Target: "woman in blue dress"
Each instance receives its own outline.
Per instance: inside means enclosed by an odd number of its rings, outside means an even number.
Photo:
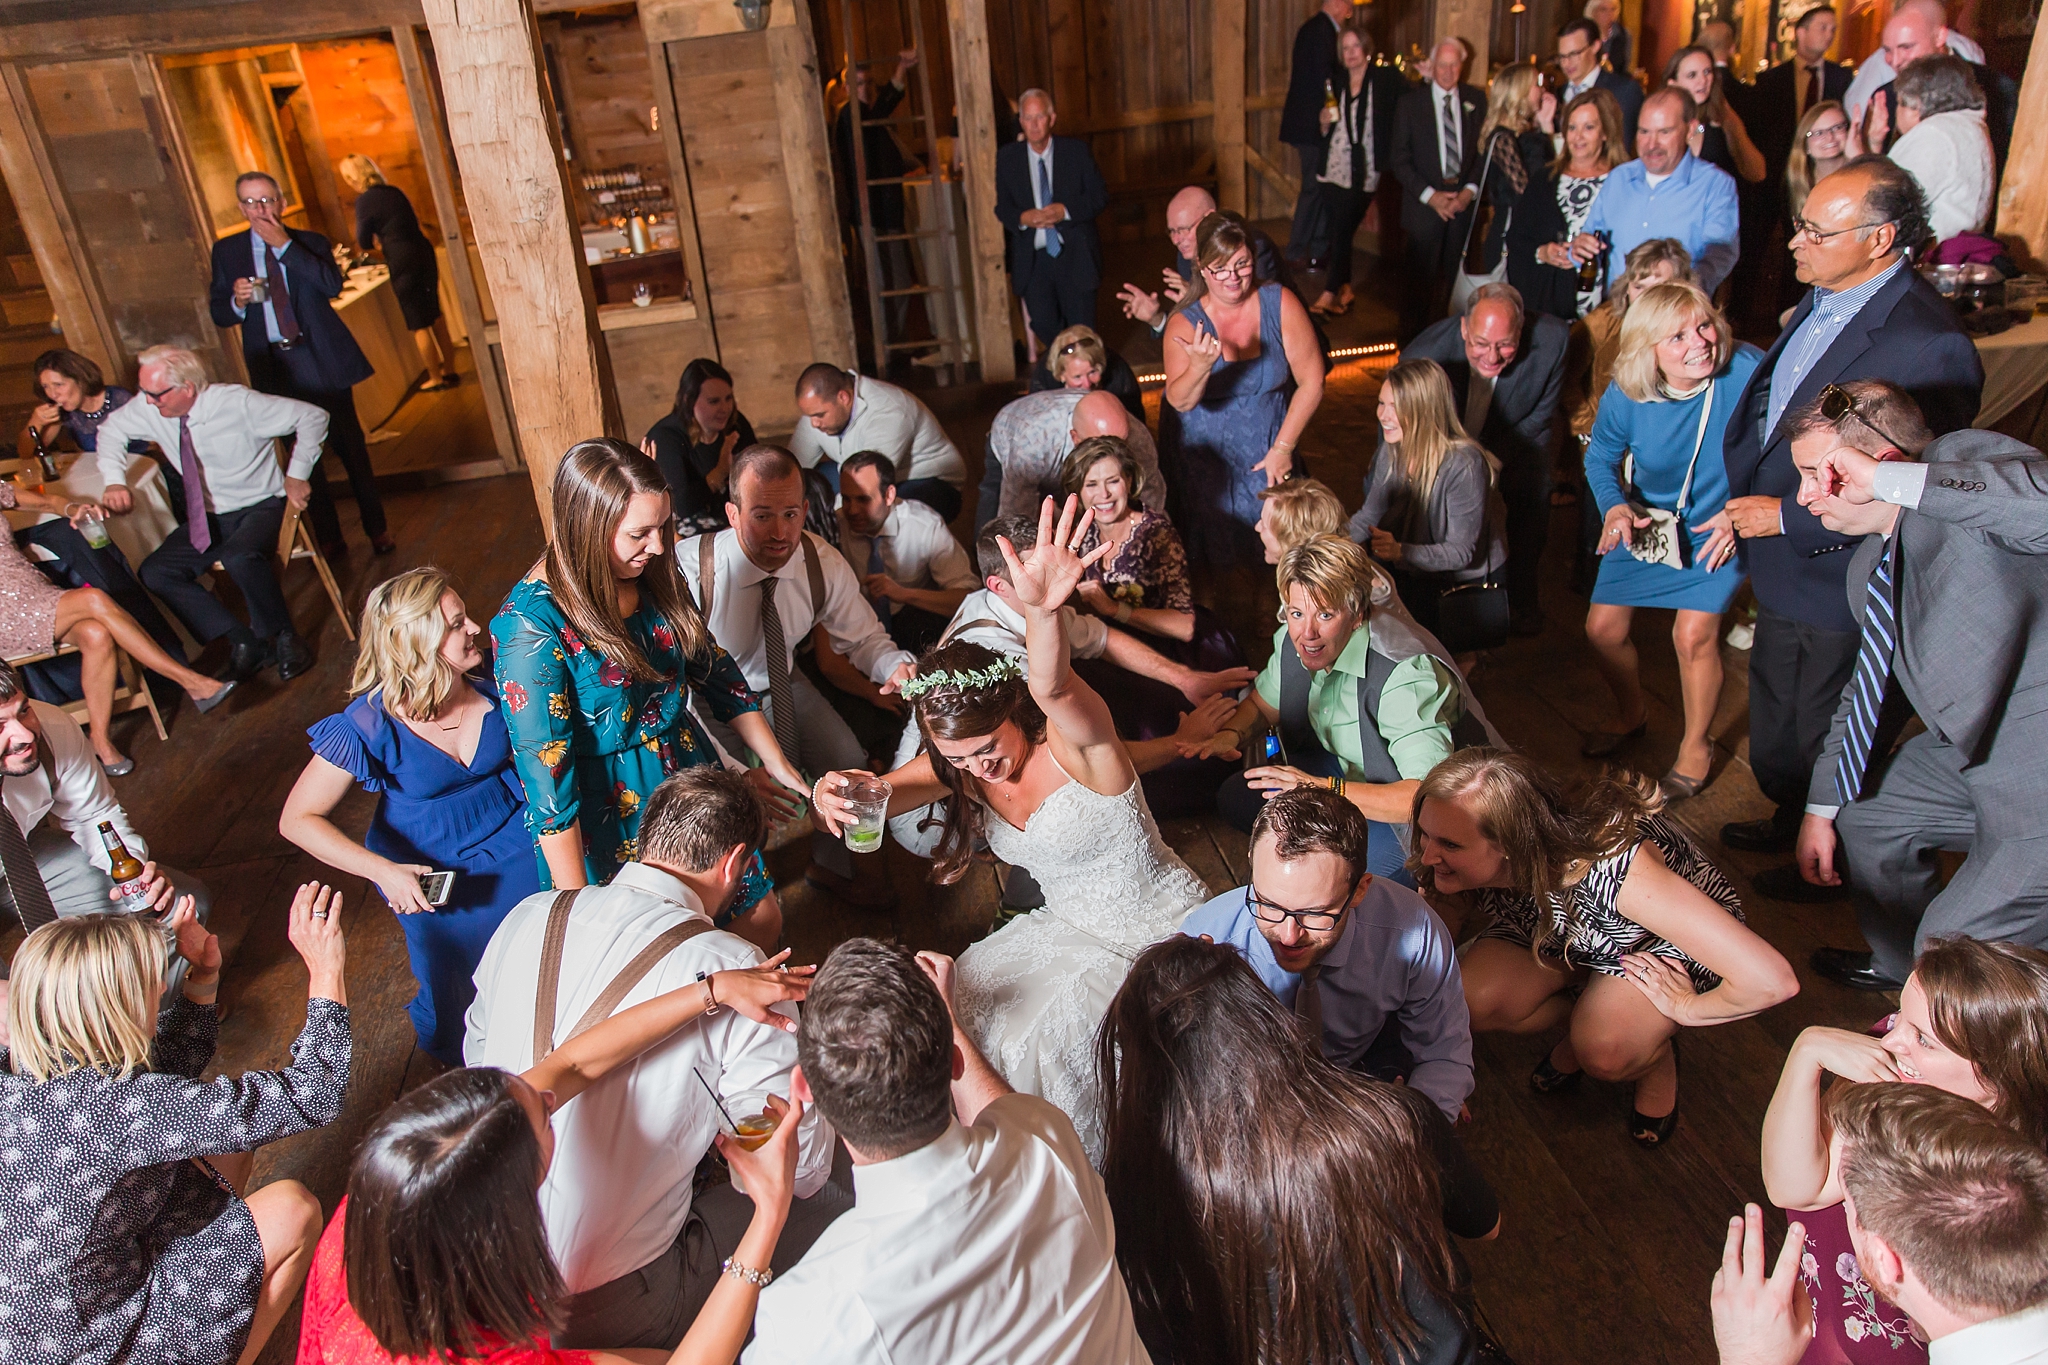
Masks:
[[[763,764],[749,775],[776,821],[800,815],[809,784],[786,758],[737,664],[713,641],[675,561],[671,495],[656,463],[618,440],[579,441],[559,464],[552,492],[554,536],[543,559],[513,588],[492,623],[502,708],[529,803],[529,826],[552,887],[601,885],[638,856],[638,828],[644,801],[669,774],[724,759],[689,707],[692,701],[736,732]],[[719,924],[773,952],[782,924],[773,887],[759,857]]]
[[[1602,558],[1586,626],[1601,671],[1616,697],[1620,729],[1590,734],[1581,749],[1585,757],[1609,758],[1645,733],[1647,712],[1630,628],[1636,607],[1674,609],[1673,637],[1683,696],[1684,734],[1677,756],[1660,785],[1668,801],[1696,796],[1711,774],[1711,726],[1723,678],[1719,646],[1721,616],[1744,577],[1734,565],[1735,534],[1724,506],[1729,492],[1721,451],[1724,431],[1762,355],[1755,347],[1737,343],[1727,322],[1696,284],[1676,281],[1652,287],[1631,305],[1621,327],[1613,380],[1602,398],[1585,458],[1587,484],[1604,517],[1596,551]],[[1651,515],[1651,508],[1677,515],[1677,534]]]
[[[287,799],[279,832],[329,866],[374,882],[398,915],[419,991],[408,1007],[422,1049],[450,1066],[461,1066],[465,1013],[475,993],[471,978],[493,932],[512,907],[541,888],[523,818],[525,801],[493,685],[473,675],[484,667],[481,632],[443,570],[423,566],[398,575],[374,588],[365,605],[349,706],[308,729],[314,755]],[[337,829],[331,816],[355,785],[379,796],[364,840],[359,844]],[[428,871],[455,873],[445,905],[430,905],[419,879]]]
[[[1227,568],[1241,557],[1256,563],[1263,558],[1257,530],[1261,490],[1305,471],[1294,450],[1322,396],[1324,365],[1311,320],[1298,297],[1278,284],[1257,282],[1253,254],[1242,222],[1211,212],[1196,226],[1196,270],[1190,289],[1164,330],[1165,403],[1173,412],[1161,420],[1161,464],[1174,468],[1187,523],[1181,529],[1192,560]]]

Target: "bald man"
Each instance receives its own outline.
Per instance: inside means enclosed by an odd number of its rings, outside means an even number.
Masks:
[[[999,411],[989,432],[984,480],[976,515],[976,532],[997,516],[1036,515],[1042,496],[1062,496],[1061,471],[1067,454],[1079,440],[1095,436],[1114,436],[1125,440],[1144,474],[1144,486],[1136,501],[1155,511],[1165,508],[1166,484],[1160,472],[1155,442],[1143,422],[1133,422],[1118,397],[1105,391],[1048,390],[1015,400]]]
[[[1942,7],[1933,0],[1912,0],[1889,19],[1883,31],[1882,53],[1894,73],[1914,60],[1931,55],[1954,54],[1951,45],[1956,36],[1944,25]],[[2018,100],[2017,83],[1977,61],[1969,61],[1970,70],[1986,98],[1985,117],[1993,148],[1998,175],[2002,177],[2010,144]],[[1899,135],[1895,82],[1887,82],[1871,96],[1866,138],[1874,143],[1881,128],[1886,152]]]
[[[1205,216],[1218,210],[1215,198],[1202,186],[1187,186],[1170,199],[1166,214],[1167,235],[1176,252],[1175,265],[1162,269],[1162,293],[1149,293],[1135,283],[1127,283],[1119,290],[1119,300],[1126,316],[1149,326],[1155,334],[1161,334],[1174,306],[1181,300],[1195,272],[1196,228]],[[1245,225],[1258,279],[1275,281],[1301,295],[1292,272],[1274,240],[1260,228]]]
[[[1461,253],[1480,174],[1478,135],[1487,113],[1485,93],[1462,81],[1467,53],[1459,40],[1447,38],[1432,51],[1426,83],[1402,96],[1397,108],[1389,168],[1401,187],[1401,218],[1407,249],[1399,338],[1405,343],[1446,310],[1454,272]]]
[[[1880,47],[1866,58],[1858,69],[1843,101],[1852,119],[1860,122],[1873,95],[1892,81],[1896,73],[1887,56],[1880,37]],[[1986,58],[1982,47],[1967,36],[1947,26],[1947,12],[1940,0],[1906,0],[1894,8],[1895,15],[1911,9],[1922,15],[1932,27],[1941,30],[1939,44],[1944,50],[1971,63],[1982,64]]]

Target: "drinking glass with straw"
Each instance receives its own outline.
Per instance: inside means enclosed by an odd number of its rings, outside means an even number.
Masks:
[[[742,1148],[751,1151],[761,1147],[772,1137],[783,1116],[771,1110],[767,1103],[773,1092],[762,1089],[751,1089],[738,1092],[730,1098],[741,1113],[737,1119],[725,1102],[701,1075],[693,1069],[693,1074],[710,1096],[726,1124],[730,1133]]]

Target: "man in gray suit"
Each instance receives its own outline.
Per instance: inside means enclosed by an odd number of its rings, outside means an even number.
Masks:
[[[2048,946],[2048,836],[2040,817],[2048,792],[2048,627],[2048,466],[2037,451],[1997,433],[1967,429],[1933,440],[1916,404],[1902,389],[1881,380],[1831,386],[1787,418],[1803,504],[1839,533],[1865,536],[1847,571],[1850,602],[1862,632],[1859,656],[1814,772],[1796,854],[1802,875],[1818,884],[1838,884],[1837,839],[1846,858],[1868,954],[1823,947],[1812,957],[1815,971],[1844,985],[1897,990],[1926,940],[1951,934]],[[1945,889],[1940,886],[1935,851],[1967,852],[1967,860]],[[1892,753],[1892,746],[1914,712],[1928,727]]]
[[[1402,352],[1402,359],[1433,359],[1449,376],[1455,407],[1468,433],[1500,462],[1499,485],[1506,513],[1507,562],[1505,575],[1513,633],[1527,637],[1541,632],[1543,619],[1538,600],[1538,572],[1551,518],[1549,501],[1558,430],[1556,421],[1570,328],[1563,320],[1541,313],[1527,314],[1520,292],[1508,283],[1492,283],[1476,289],[1464,318],[1445,318],[1424,329]]]

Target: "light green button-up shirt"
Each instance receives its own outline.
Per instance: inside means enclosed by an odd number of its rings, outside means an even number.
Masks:
[[[1450,728],[1461,716],[1462,704],[1454,676],[1431,655],[1420,653],[1396,664],[1379,697],[1376,727],[1403,780],[1418,780],[1455,751]],[[1310,675],[1308,709],[1309,722],[1319,743],[1344,764],[1346,781],[1364,781],[1360,737],[1359,682],[1367,672],[1369,626],[1359,627],[1331,668]],[[1289,644],[1284,625],[1276,632],[1274,653],[1254,684],[1258,695],[1271,709],[1279,710],[1280,666]]]

